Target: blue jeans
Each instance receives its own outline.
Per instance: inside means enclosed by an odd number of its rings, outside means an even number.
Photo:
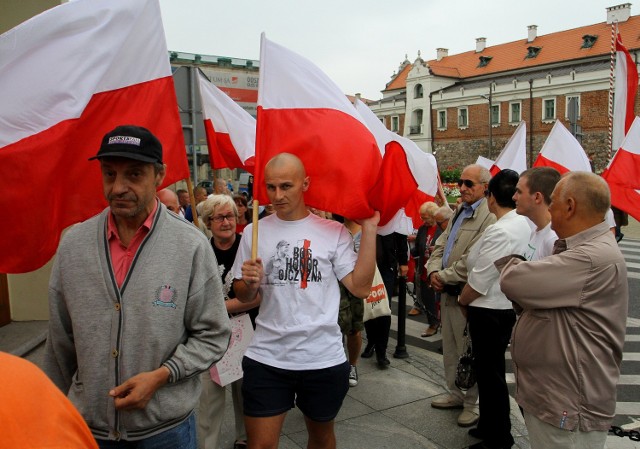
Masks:
[[[145,439],[136,441],[96,440],[100,449],[197,449],[195,418],[194,412],[189,417],[177,426],[161,433]]]

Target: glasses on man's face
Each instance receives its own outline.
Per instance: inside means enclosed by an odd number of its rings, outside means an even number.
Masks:
[[[468,179],[459,179],[457,182],[457,183],[460,188],[463,184],[468,188],[473,188],[475,184],[474,182]]]
[[[211,217],[211,221],[212,220],[217,223],[223,223],[225,219],[230,222],[234,221],[236,220],[236,216],[232,214],[227,214],[229,215],[216,215]]]

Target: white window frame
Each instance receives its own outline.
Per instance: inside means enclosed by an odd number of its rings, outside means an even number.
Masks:
[[[557,114],[557,104],[556,97],[548,97],[546,98],[542,98],[541,111],[541,119],[543,123],[551,123],[556,120]],[[546,117],[546,105],[548,101],[553,101],[553,117]]]
[[[498,104],[492,104],[490,108],[490,119],[491,125],[492,127],[496,127],[500,126],[501,120],[501,110],[499,102]],[[493,117],[492,108],[496,107],[498,111],[497,118],[497,122],[494,123],[492,119]]]
[[[581,96],[578,94],[573,94],[571,95],[566,95],[565,98],[565,112],[564,116],[567,120],[569,119],[568,112],[568,108],[569,102],[571,98],[576,98],[578,99],[577,103],[578,107],[577,116],[579,120],[581,117]]]
[[[509,102],[509,117],[508,117],[510,126],[511,125],[518,125],[522,120],[522,102],[520,101]],[[517,105],[516,104],[519,106],[519,116],[517,121],[513,121],[513,105]]]
[[[457,110],[457,116],[458,128],[461,129],[467,129],[469,126],[469,114],[468,107],[459,107]],[[462,115],[462,111],[465,111],[466,123],[462,124],[461,121]]]
[[[392,132],[394,132],[398,133],[399,131],[400,123],[399,116],[397,115],[393,115],[392,117],[391,115],[390,127]],[[395,127],[394,124],[394,120],[395,122]]]
[[[437,111],[438,123],[437,129],[441,131],[445,131],[447,128],[447,109],[441,109]],[[444,113],[444,123],[441,123],[440,119],[441,113]]]

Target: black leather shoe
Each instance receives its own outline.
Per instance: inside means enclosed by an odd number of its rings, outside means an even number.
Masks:
[[[367,344],[367,345],[361,355],[361,358],[371,358],[373,355],[375,348],[376,347],[372,344]]]
[[[390,363],[389,359],[385,356],[386,357],[379,358],[377,359],[377,363],[380,369],[381,368],[387,368],[390,364]]]
[[[484,437],[480,429],[476,428],[473,428],[468,430],[468,435],[472,437],[477,439],[484,440]]]

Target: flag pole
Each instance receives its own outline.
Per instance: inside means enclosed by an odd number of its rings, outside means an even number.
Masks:
[[[190,177],[187,177],[186,179],[190,200],[190,202],[192,209],[193,224],[197,227],[199,228],[199,222],[196,207],[195,199],[193,189],[193,185]]]
[[[258,225],[259,205],[259,201],[253,198],[252,217],[252,245],[251,256],[253,261],[257,260],[258,238]]]
[[[616,46],[615,42],[616,38],[616,20],[611,25],[611,39],[610,62],[610,77],[608,101],[608,117],[609,121],[608,126],[608,141],[607,162],[611,159],[613,148],[612,150],[613,141],[612,143],[613,121],[613,106],[614,84],[614,65],[616,50]]]

